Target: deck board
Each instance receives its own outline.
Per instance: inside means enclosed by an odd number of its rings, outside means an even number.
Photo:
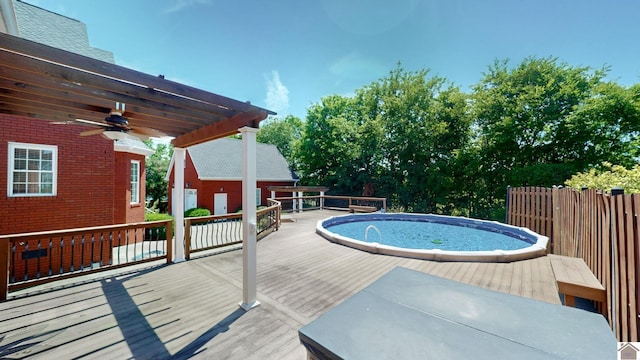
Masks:
[[[261,305],[246,313],[237,306],[242,296],[242,251],[229,251],[210,256],[201,256],[186,262],[108,277],[48,292],[43,287],[26,290],[13,294],[15,298],[0,304],[0,358],[167,358],[286,359],[304,359],[305,352],[298,339],[297,330],[365,287],[397,265],[491,289],[553,303],[560,304],[550,264],[546,257],[504,264],[436,262],[370,254],[332,243],[315,234],[315,221],[336,214],[327,210],[296,214],[294,223],[284,223],[280,230],[270,235],[258,243],[258,295]]]

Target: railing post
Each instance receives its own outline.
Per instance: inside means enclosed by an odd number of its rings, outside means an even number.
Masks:
[[[167,264],[171,264],[173,261],[173,231],[172,220],[168,220],[166,224],[166,248]]]
[[[296,197],[297,193],[296,191],[292,191],[291,197],[292,199],[292,213],[296,213],[297,211],[297,199]]]
[[[620,195],[624,195],[624,189],[620,187],[615,187],[611,189],[611,195],[614,196]]]
[[[191,226],[192,220],[186,217],[185,222],[185,232],[184,230],[185,238],[185,258],[186,260],[190,260],[191,239]]]
[[[298,195],[298,199],[299,211],[301,214],[303,211],[303,194],[305,194],[301,191],[296,195]]]
[[[324,208],[324,191],[321,191],[320,194],[320,210],[323,210]]]
[[[276,231],[279,230],[281,222],[281,206],[279,203],[276,209]]]
[[[4,238],[0,240],[0,301],[6,300],[8,295],[9,277],[9,271],[10,267],[9,263],[10,259],[10,238]]]

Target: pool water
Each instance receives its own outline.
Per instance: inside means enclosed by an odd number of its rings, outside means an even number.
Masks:
[[[532,242],[506,235],[501,233],[469,227],[423,221],[408,221],[379,220],[375,221],[357,221],[327,226],[328,231],[350,238],[362,241],[375,242],[385,245],[411,249],[436,249],[458,251],[480,251],[503,250],[514,250],[521,249],[531,246]],[[366,229],[370,224],[379,230],[380,234],[373,228]],[[365,240],[365,231],[367,235]]]

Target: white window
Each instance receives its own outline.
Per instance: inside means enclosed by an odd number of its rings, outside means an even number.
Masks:
[[[257,188],[256,191],[256,206],[260,206],[261,204],[261,188]]]
[[[57,191],[57,146],[34,144],[8,142],[8,194],[15,197],[22,196],[55,196]]]
[[[138,161],[132,160],[131,165],[131,203],[134,204],[140,203],[140,162]]]

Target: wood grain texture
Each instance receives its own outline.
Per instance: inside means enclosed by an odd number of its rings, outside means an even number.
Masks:
[[[31,289],[40,292],[29,296],[22,296],[0,304],[0,358],[167,358],[282,359],[303,359],[307,355],[298,338],[297,330],[362,289],[396,266],[401,266],[490,289],[533,298],[537,300],[560,304],[552,271],[547,257],[510,263],[444,263],[371,254],[332,243],[314,234],[317,220],[337,214],[328,210],[293,215],[296,222],[283,224],[281,228],[258,243],[258,299],[262,304],[246,313],[237,306],[242,297],[242,254],[239,250],[194,258],[190,261],[108,277],[54,291]]]

